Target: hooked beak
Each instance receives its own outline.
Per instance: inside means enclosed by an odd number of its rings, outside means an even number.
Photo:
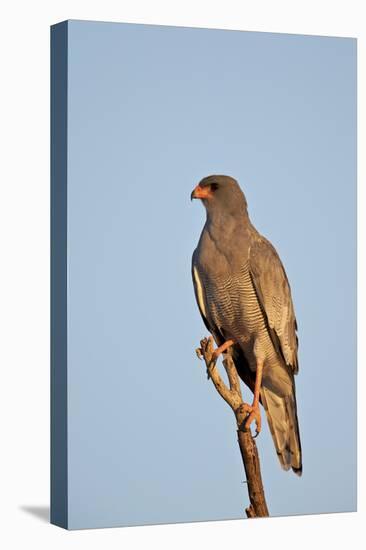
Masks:
[[[203,199],[208,198],[211,196],[211,192],[209,186],[201,187],[197,185],[191,194],[191,200],[196,199]]]

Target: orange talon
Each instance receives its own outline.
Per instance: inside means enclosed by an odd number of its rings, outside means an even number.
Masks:
[[[207,378],[210,379],[210,371],[213,369],[220,354],[224,353],[225,351],[235,343],[233,339],[229,339],[221,345],[214,350],[213,349],[210,362],[207,368]],[[200,341],[200,346],[196,351],[197,356],[201,359],[205,354],[205,353],[209,348],[209,346],[214,346],[214,340],[212,334],[207,338],[205,338]]]
[[[246,429],[250,429],[250,425],[251,425],[254,420],[256,424],[256,433],[255,437],[260,433],[261,429],[261,416],[260,412],[259,403],[254,404],[256,403],[253,402],[253,404],[251,408],[252,409],[248,417],[245,422],[245,427]]]
[[[211,376],[211,370],[213,369],[220,354],[227,350],[227,349],[235,343],[232,339],[229,339],[220,346],[218,347],[213,351],[210,363],[207,369],[207,378],[209,379]],[[212,336],[209,337],[209,342],[211,341],[212,344],[214,344],[214,341]]]
[[[245,424],[245,428],[250,429],[251,422],[255,421],[256,425],[256,435],[253,437],[257,437],[261,430],[261,417],[259,405],[260,390],[262,381],[263,363],[262,361],[257,361],[256,375],[254,393],[254,397],[252,405],[252,410],[246,420]]]
[[[219,356],[221,354],[225,351],[235,343],[234,340],[230,339],[226,341],[221,345],[214,350],[213,355],[213,359],[215,359],[216,360]]]

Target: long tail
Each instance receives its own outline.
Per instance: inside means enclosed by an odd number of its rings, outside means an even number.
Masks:
[[[281,397],[268,388],[262,386],[261,393],[262,403],[266,411],[268,422],[279,460],[283,469],[288,470],[291,468],[297,475],[301,476],[302,472],[302,456],[297,411],[295,391],[294,386],[292,394]]]
[[[302,456],[297,411],[294,376],[284,365],[279,363],[274,370],[268,373],[264,377],[260,394],[260,400],[265,410],[270,429],[279,460],[283,469],[288,470],[292,468],[297,475],[301,476],[302,472]],[[251,371],[243,353],[238,346],[234,346],[233,353],[234,362],[240,377],[247,386],[254,392],[255,374]]]

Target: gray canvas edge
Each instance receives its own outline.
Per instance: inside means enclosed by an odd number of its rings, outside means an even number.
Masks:
[[[51,305],[51,435],[51,467],[50,478],[51,493],[50,522],[64,528],[68,528],[68,501],[67,434],[67,66],[68,22],[63,22],[51,27],[51,167]]]

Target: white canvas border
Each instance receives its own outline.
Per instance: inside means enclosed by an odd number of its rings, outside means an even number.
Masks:
[[[364,476],[359,470],[359,513],[270,519],[250,522],[233,521],[118,529],[93,530],[68,533],[44,522],[24,508],[48,505],[49,495],[49,177],[49,25],[68,18],[132,22],[220,28],[358,37],[358,99],[366,97],[365,57],[366,41],[361,1],[336,2],[311,0],[298,2],[280,0],[273,2],[187,0],[183,2],[156,0],[95,1],[67,0],[48,3],[37,0],[33,2],[17,1],[2,7],[1,51],[4,55],[1,94],[2,124],[1,231],[3,246],[1,295],[2,311],[1,320],[3,381],[4,396],[0,404],[4,427],[0,468],[4,475],[1,503],[2,528],[0,536],[4,548],[32,547],[43,548],[85,547],[128,548],[152,547],[167,548],[205,547],[221,548],[230,544],[268,546],[282,548],[292,542],[298,548],[319,547],[324,543],[330,548],[343,548],[357,541],[365,517]],[[364,223],[361,212],[365,202],[361,183],[365,178],[365,112],[364,101],[359,101],[358,179],[359,183],[359,282],[365,279],[364,256]],[[363,312],[364,296],[363,286],[359,284],[359,372],[358,382],[359,402],[359,465],[363,464],[365,457],[365,443],[362,431],[365,414],[363,400],[364,376],[362,371],[365,325]],[[335,415],[347,406],[336,402]]]

